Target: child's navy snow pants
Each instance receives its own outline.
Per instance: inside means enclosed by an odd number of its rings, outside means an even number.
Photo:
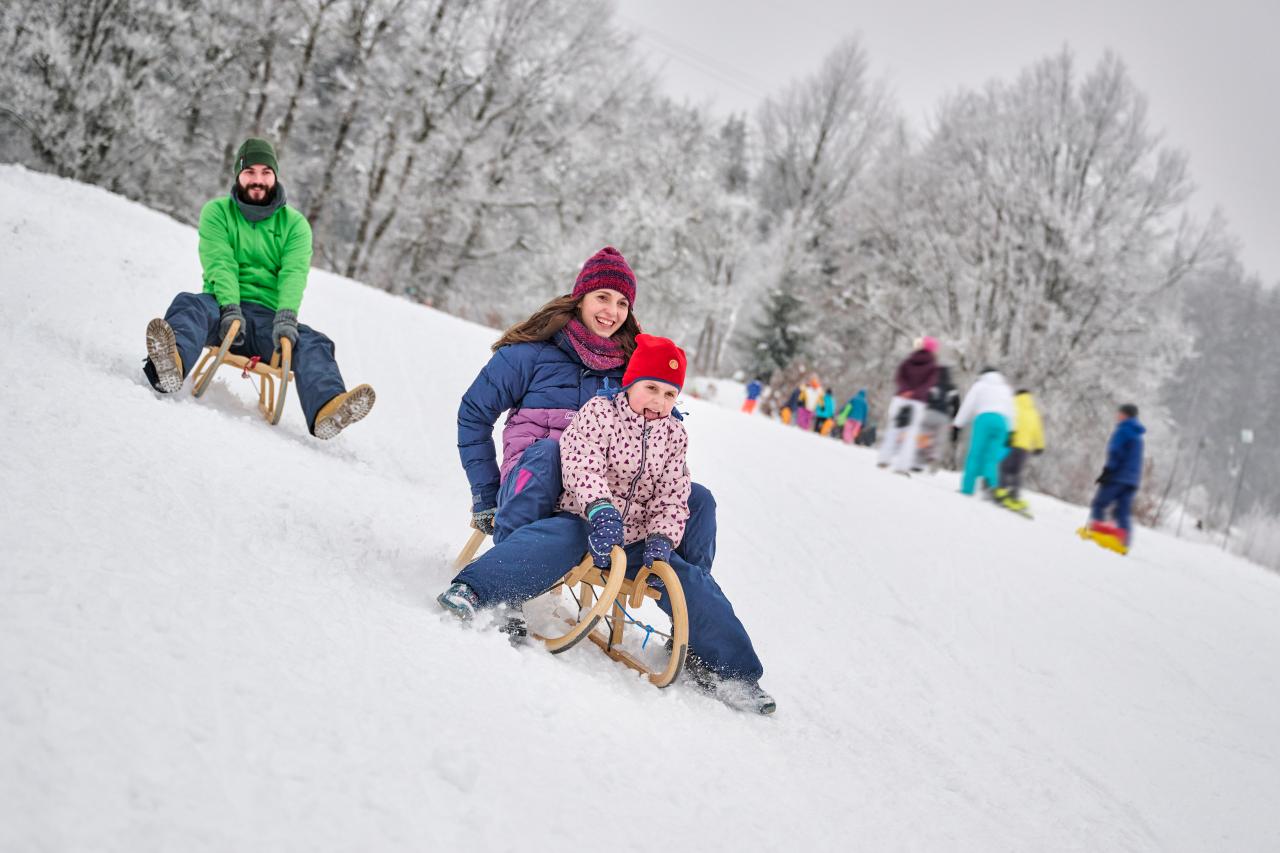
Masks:
[[[518,529],[533,522],[552,516],[563,490],[558,440],[543,439],[534,442],[521,455],[520,460],[503,481],[497,496],[497,511],[494,522],[494,543],[500,543]],[[708,489],[694,482],[688,502],[690,513],[680,545],[674,551],[686,561],[710,571],[714,561],[717,528],[715,500]]]
[[[453,581],[466,584],[475,592],[483,608],[503,603],[518,604],[545,592],[582,559],[587,550],[588,525],[582,518],[568,513],[561,513],[521,526],[460,572]],[[709,572],[673,553],[670,563],[682,585],[687,604],[690,631],[689,648],[711,670],[725,677],[757,680],[764,671],[746,631],[723,592]],[[633,577],[643,563],[644,541],[626,546],[629,577]],[[670,605],[665,595],[657,603],[670,616]]]
[[[306,325],[299,324],[297,342],[292,355],[293,385],[306,418],[308,429],[313,431],[316,415],[325,404],[346,390],[334,356],[334,344],[328,337]],[[163,317],[174,331],[185,377],[196,365],[205,346],[220,346],[219,326],[220,309],[212,294],[179,293]],[[268,364],[277,345],[272,339],[274,311],[252,302],[242,302],[244,344],[230,348],[231,353],[248,357],[257,356]]]
[[[1114,506],[1114,518],[1117,526],[1126,532],[1126,539],[1131,539],[1131,506],[1137,490],[1136,485],[1117,483],[1104,483],[1099,486],[1091,506],[1091,516],[1093,520],[1104,521],[1108,509]]]

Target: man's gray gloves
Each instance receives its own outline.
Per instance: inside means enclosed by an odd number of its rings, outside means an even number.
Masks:
[[[292,347],[296,347],[298,335],[298,324],[296,311],[286,309],[281,309],[276,312],[272,329],[272,340],[274,345],[278,347],[281,338],[288,338]]]
[[[239,321],[240,324],[236,338],[232,343],[233,346],[238,346],[243,344],[245,340],[245,321],[239,304],[234,303],[226,305],[220,307],[219,334],[220,339],[225,339],[233,321]]]

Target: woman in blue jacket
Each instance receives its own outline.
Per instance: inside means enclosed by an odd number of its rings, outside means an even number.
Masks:
[[[641,330],[633,312],[636,295],[636,278],[621,253],[607,246],[586,261],[570,294],[553,299],[528,319],[509,328],[493,346],[493,354],[462,398],[458,413],[458,449],[472,492],[472,526],[502,541],[515,530],[535,520],[551,516],[562,491],[558,439],[579,408],[605,387],[619,387],[626,364],[635,347],[635,337]],[[716,528],[714,499],[707,489],[694,482],[689,500],[690,515],[681,545],[676,549],[686,561],[710,570],[714,558]],[[493,428],[504,411],[507,415],[502,437],[503,457],[499,466],[493,440]]]

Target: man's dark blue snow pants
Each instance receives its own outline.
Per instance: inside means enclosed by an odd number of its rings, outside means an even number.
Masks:
[[[474,591],[481,607],[522,603],[547,591],[570,569],[580,561],[586,552],[588,525],[582,518],[568,513],[558,513],[523,526],[503,538],[488,551],[456,576],[453,582],[464,583]],[[728,600],[708,571],[674,553],[669,561],[681,583],[686,600],[689,618],[689,652],[697,655],[706,667],[724,677],[758,680],[764,671],[745,629]],[[626,546],[629,577],[633,577],[643,564],[644,541]],[[670,604],[665,594],[657,605],[670,616]]]
[[[1097,521],[1104,521],[1108,509],[1114,505],[1114,518],[1117,526],[1125,531],[1131,540],[1132,535],[1131,522],[1131,506],[1138,487],[1132,484],[1116,483],[1104,483],[1097,489],[1091,508],[1091,518]]]
[[[494,543],[500,543],[519,528],[552,515],[563,491],[558,440],[542,439],[531,444],[523,453],[517,466],[510,471],[500,487],[497,498],[497,510],[494,521]],[[699,484],[693,482],[688,503],[690,512],[681,542],[674,552],[687,562],[710,572],[714,561],[717,529],[715,500],[710,491]]]
[[[325,404],[346,390],[334,356],[334,344],[326,335],[299,323],[297,341],[292,357],[293,384],[309,428],[313,432],[316,415]],[[179,293],[163,317],[174,331],[185,377],[196,365],[205,346],[220,346],[219,326],[220,309],[212,294]],[[242,302],[244,343],[230,348],[232,353],[269,362],[277,343],[272,340],[273,310],[255,303]]]

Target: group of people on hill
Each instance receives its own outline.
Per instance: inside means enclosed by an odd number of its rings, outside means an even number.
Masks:
[[[686,355],[672,340],[643,334],[635,315],[637,279],[620,252],[607,246],[585,261],[570,291],[507,330],[461,401],[457,417],[459,454],[470,485],[472,526],[493,537],[494,547],[464,568],[437,599],[442,609],[468,620],[483,608],[506,608],[514,636],[522,635],[520,605],[548,590],[587,552],[598,567],[609,567],[614,547],[623,547],[630,576],[659,560],[669,563],[683,586],[689,620],[688,672],[699,686],[737,708],[768,715],[777,705],[758,683],[764,671],[747,631],[711,571],[716,549],[716,504],[709,490],[692,481],[686,460],[688,437],[675,404],[685,382]],[[311,226],[287,201],[273,146],[253,137],[238,149],[231,192],[207,203],[200,214],[199,247],[204,292],[178,294],[164,316],[148,323],[143,375],[158,394],[180,390],[202,349],[230,339],[230,352],[267,360],[286,338],[293,347],[294,384],[310,431],[316,438],[329,439],[368,414],[376,397],[367,384],[347,391],[337,367],[332,340],[298,320],[312,255]],[[926,336],[899,367],[880,450],[880,464],[904,474],[937,464],[947,430],[971,429],[961,491],[972,495],[980,478],[996,500],[1017,502],[1025,459],[1044,450],[1043,428],[1030,391],[1012,392],[998,370],[986,368],[962,401],[946,367],[937,364],[938,341]],[[1098,521],[1110,510],[1125,533],[1142,469],[1142,433],[1135,406],[1122,405],[1092,510]],[[866,437],[868,394],[862,388],[837,410],[833,392],[813,378],[793,392],[781,411],[783,420],[852,443]],[[495,449],[492,429],[505,412],[500,464]],[[763,387],[757,380],[749,385],[746,411],[752,412]],[[662,594],[657,604],[670,615],[669,596]]]
[[[995,367],[985,367],[963,397],[953,381],[950,368],[938,361],[939,341],[926,335],[916,341],[911,353],[901,362],[894,376],[895,391],[885,416],[878,454],[878,465],[904,475],[927,470],[934,471],[952,458],[963,430],[968,429],[968,447],[963,466],[960,493],[973,496],[981,483],[984,495],[1005,507],[1029,515],[1029,507],[1022,495],[1022,483],[1028,460],[1045,452],[1044,424],[1032,393],[1027,387],[1015,390]],[[1091,527],[1103,523],[1107,514],[1113,513],[1126,547],[1131,531],[1131,505],[1141,479],[1143,427],[1137,418],[1137,406],[1126,404],[1118,408],[1119,423],[1108,450],[1108,462],[1096,485],[1100,486],[1093,502]],[[867,392],[862,388],[836,413],[833,393],[814,376],[794,388],[779,412],[782,422],[829,436],[835,426],[843,426],[842,438],[847,444],[869,436],[868,444],[874,444],[876,427],[868,424]],[[749,383],[742,411],[753,414],[765,386],[758,378]]]
[[[868,414],[866,389],[860,389],[838,409],[831,387],[824,388],[815,374],[806,382],[795,387],[779,412],[783,423],[792,424],[805,431],[813,431],[825,437],[837,437],[847,444],[857,443],[864,433]],[[762,381],[757,378],[748,383],[742,411],[749,414],[753,413],[764,388]]]
[[[970,430],[960,489],[961,494],[974,495],[981,480],[984,494],[999,504],[1025,514],[1029,508],[1021,493],[1023,475],[1029,457],[1041,455],[1045,449],[1044,424],[1030,389],[1014,390],[996,367],[985,366],[962,399],[951,381],[948,369],[937,362],[938,340],[925,336],[901,363],[895,377],[895,391],[886,420],[888,424],[879,452],[878,466],[906,475],[923,468],[919,455],[922,449],[937,444],[939,424],[950,427],[953,444],[963,429]],[[1090,527],[1103,525],[1108,514],[1113,514],[1126,551],[1132,534],[1131,507],[1141,479],[1144,432],[1136,405],[1127,402],[1117,408],[1117,426],[1109,443],[1107,463],[1097,481],[1098,488],[1092,503]],[[931,412],[950,412],[949,420],[930,419]]]
[[[634,312],[637,279],[619,251],[606,246],[586,261],[569,292],[506,331],[463,398],[457,414],[458,450],[470,485],[472,526],[492,536],[495,546],[463,569],[436,601],[444,610],[468,620],[481,608],[501,608],[518,615],[504,623],[515,637],[527,635],[518,616],[523,602],[548,590],[588,552],[597,566],[607,569],[614,547],[625,549],[629,577],[658,560],[670,563],[683,588],[690,630],[685,671],[703,689],[735,708],[769,715],[777,705],[758,683],[764,670],[745,628],[711,572],[716,548],[716,504],[709,490],[692,481],[686,459],[688,437],[674,404],[685,382],[686,354],[669,339],[642,334]],[[232,191],[204,205],[199,220],[199,254],[203,270],[203,293],[179,293],[164,316],[148,323],[143,375],[160,395],[178,392],[203,349],[230,339],[230,353],[266,360],[287,340],[292,344],[294,385],[312,435],[330,439],[369,413],[375,398],[369,385],[346,390],[336,364],[333,341],[297,320],[312,256],[311,230],[305,217],[287,204],[274,147],[255,137],[237,151]],[[492,429],[505,413],[502,461],[495,454]],[[670,614],[669,598],[658,581],[658,606]]]

